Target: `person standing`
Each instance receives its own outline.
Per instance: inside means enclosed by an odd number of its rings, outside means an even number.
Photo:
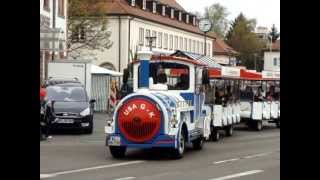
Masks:
[[[113,80],[111,83],[111,88],[109,100],[111,108],[111,112],[113,112],[117,104],[118,100],[118,95],[119,95],[116,83],[117,82]]]

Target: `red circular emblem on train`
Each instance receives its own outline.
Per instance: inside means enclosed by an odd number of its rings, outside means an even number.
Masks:
[[[126,102],[119,108],[118,113],[118,122],[120,131],[124,135],[127,140],[132,141],[138,143],[142,143],[151,140],[155,136],[156,136],[160,129],[161,125],[161,113],[156,104],[149,100],[142,98],[136,98],[130,100]]]

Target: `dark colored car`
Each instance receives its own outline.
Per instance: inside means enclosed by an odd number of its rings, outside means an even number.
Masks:
[[[49,78],[47,81],[46,79],[45,86],[46,87],[59,84],[70,83],[76,83],[81,84],[79,80],[76,78],[72,79],[62,78]]]
[[[46,118],[49,118],[50,125],[50,129],[81,129],[85,133],[91,134],[93,130],[93,116],[94,104],[95,100],[89,100],[87,93],[85,89],[82,84],[76,83],[66,83],[62,84],[58,84],[49,86],[46,88],[47,92],[47,100],[48,102],[46,106]]]

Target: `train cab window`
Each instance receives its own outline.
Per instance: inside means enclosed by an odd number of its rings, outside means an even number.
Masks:
[[[174,63],[166,63],[160,62],[162,63],[150,63],[149,78],[152,78],[153,85],[162,84],[167,85],[169,91],[170,90],[188,90],[190,86],[190,80],[189,67],[185,65]],[[139,73],[140,71],[140,66],[138,69]],[[138,79],[140,78],[138,75]]]

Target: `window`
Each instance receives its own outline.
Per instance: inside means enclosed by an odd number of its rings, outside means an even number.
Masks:
[[[187,51],[187,45],[188,41],[187,38],[184,38],[184,51]]]
[[[72,42],[84,42],[86,39],[86,31],[85,27],[81,26],[77,26],[79,27],[76,27],[72,33],[71,38]]]
[[[150,37],[150,30],[148,28],[146,31],[146,37]],[[150,45],[147,38],[145,38],[146,42],[146,44],[145,42],[146,46],[149,46]]]
[[[179,64],[173,63],[169,63],[161,62],[161,66],[159,63],[150,63],[149,68],[150,66],[149,77],[153,78],[153,83],[156,84],[164,84],[168,86],[168,90],[188,90],[190,86],[190,78],[189,67],[186,65]],[[138,67],[138,72],[140,72],[141,68],[141,66]],[[140,73],[138,73],[138,82],[140,78]],[[160,71],[161,68],[164,71]],[[140,88],[140,85],[137,86]]]
[[[190,15],[186,14],[186,22],[188,25],[189,21],[189,16]]]
[[[192,41],[193,40],[189,39],[189,47],[188,51],[191,52],[192,50]]]
[[[202,41],[200,44],[200,53],[203,54],[204,54],[204,50],[203,52],[204,48],[203,45],[204,45]]]
[[[152,12],[155,13],[156,13],[156,2],[153,2],[153,8]]]
[[[178,36],[175,36],[174,43],[174,50],[177,50],[178,48]]]
[[[51,0],[44,0],[43,9],[47,11],[50,11],[50,7],[49,2]]]
[[[158,32],[158,48],[162,48],[162,32]]]
[[[169,49],[172,50],[173,50],[173,35],[170,35],[169,38]]]
[[[196,17],[194,15],[193,20],[193,25],[196,26]]]
[[[196,46],[195,48],[196,44],[196,42],[197,41],[193,40],[192,47],[192,52],[195,53],[195,51],[196,49],[195,50]]]
[[[152,37],[157,37],[157,32],[156,31],[152,31]],[[156,47],[156,41],[157,39],[152,42],[152,47]]]
[[[143,7],[142,7],[144,11],[146,8],[146,0],[143,0]]]
[[[179,21],[183,20],[182,19],[182,12],[180,10],[179,15]]]
[[[166,12],[166,8],[163,4],[162,9],[162,16],[165,16],[166,15],[165,10]]]
[[[275,58],[277,57],[273,58],[273,65],[276,66],[277,66],[277,58]]]
[[[197,53],[200,54],[200,43],[201,42],[197,41]]]
[[[131,0],[131,6],[135,6],[135,0]]]
[[[66,16],[65,15],[65,1],[63,0],[59,0],[58,3],[58,15],[62,17]]]
[[[164,49],[168,49],[168,35],[166,32],[164,35]]]
[[[144,29],[143,28],[139,28],[139,45],[143,46],[144,44]]]
[[[175,9],[171,8],[171,17],[173,20],[174,16],[174,10]]]
[[[179,50],[183,50],[183,37],[180,37],[180,38],[179,42],[180,40],[179,45]]]

